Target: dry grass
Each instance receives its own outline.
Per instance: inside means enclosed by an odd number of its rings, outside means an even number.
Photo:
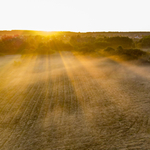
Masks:
[[[20,56],[6,56],[0,58],[0,137],[0,149],[24,150],[26,149],[30,150],[37,149],[45,150],[68,149],[78,150],[93,149],[95,150],[100,149],[149,149],[150,145],[150,87],[150,71],[149,66],[136,66],[111,58],[103,58],[99,59],[81,56],[70,53],[61,52],[61,53],[48,56],[31,56],[20,58]],[[21,65],[14,66],[14,61],[21,62]]]

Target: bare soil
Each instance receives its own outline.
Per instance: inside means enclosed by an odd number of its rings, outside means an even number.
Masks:
[[[150,149],[150,65],[142,65],[138,66],[133,64],[109,58],[95,58],[73,55],[72,53],[60,52],[60,53],[47,56],[30,56],[21,58],[19,55],[0,57],[0,149],[3,150],[89,150],[103,150],[107,149],[112,150],[118,149],[127,150],[139,149],[146,150]]]

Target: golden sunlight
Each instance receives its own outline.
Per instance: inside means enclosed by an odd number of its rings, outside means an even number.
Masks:
[[[135,149],[148,150],[150,146],[150,44],[150,23],[148,19],[150,12],[148,0],[138,1],[128,0],[124,1],[116,0],[78,0],[74,1],[66,0],[6,0],[0,2],[1,9],[0,10],[1,17],[0,26],[0,150],[89,150],[116,150]]]

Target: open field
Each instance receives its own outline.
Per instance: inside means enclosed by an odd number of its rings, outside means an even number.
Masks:
[[[21,58],[19,55],[11,55],[3,57],[0,57],[0,149],[3,150],[61,150],[85,150],[89,149],[93,150],[104,149],[116,150],[115,149],[129,150],[133,149],[146,150],[150,149],[150,67],[146,65],[135,66],[121,61],[108,58],[92,58],[78,55],[74,55],[70,52],[60,52],[60,53],[49,55],[30,56]]]

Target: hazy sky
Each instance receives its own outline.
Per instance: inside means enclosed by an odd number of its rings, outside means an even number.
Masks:
[[[7,30],[18,29],[33,30],[56,31],[75,31],[79,32],[96,31],[150,31],[150,11],[149,6],[150,0],[0,0],[0,30]]]

